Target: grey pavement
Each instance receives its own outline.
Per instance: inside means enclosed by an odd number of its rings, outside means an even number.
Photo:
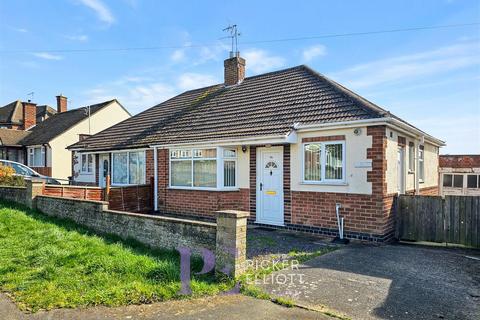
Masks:
[[[269,301],[256,299],[240,295],[222,296],[156,303],[147,305],[134,305],[116,308],[96,307],[81,309],[58,309],[46,312],[39,312],[32,314],[21,312],[4,294],[0,294],[0,320],[58,320],[69,319],[73,320],[114,319],[168,320],[175,319],[184,320],[221,319],[238,320],[242,319],[257,320],[280,319],[331,320],[333,319],[320,313],[297,308],[288,308],[277,305]]]
[[[315,308],[326,307],[354,319],[480,319],[480,251],[421,247],[410,245],[382,245],[378,246],[357,244],[352,244],[309,261],[296,270],[287,269],[277,272],[270,278],[260,281],[263,288],[274,295],[292,297],[298,304]]]

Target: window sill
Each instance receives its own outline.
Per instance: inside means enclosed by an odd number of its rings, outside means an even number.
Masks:
[[[170,190],[177,190],[204,191],[224,192],[233,192],[241,190],[238,188],[212,188],[192,187],[175,187],[171,186],[167,188]]]
[[[348,186],[348,183],[346,182],[314,182],[304,181],[299,184],[304,185],[318,185],[335,186]]]

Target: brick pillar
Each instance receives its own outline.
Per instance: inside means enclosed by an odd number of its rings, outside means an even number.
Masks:
[[[36,207],[35,203],[35,199],[37,195],[43,195],[44,183],[43,181],[35,180],[26,180],[26,194],[25,205],[29,207],[30,208],[35,209]]]
[[[231,210],[216,211],[217,219],[216,248],[216,257],[215,268],[216,272],[222,273],[234,277],[241,275],[245,271],[246,251],[246,243],[247,221],[250,212]]]

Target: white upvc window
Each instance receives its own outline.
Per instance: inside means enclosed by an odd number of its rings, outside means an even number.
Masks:
[[[120,152],[116,152],[112,153],[112,185],[138,185],[146,183],[146,164],[145,151],[124,151]]]
[[[208,189],[227,189],[236,188],[237,184],[237,150],[234,148],[215,147],[217,148],[191,148],[173,149],[169,150],[170,154],[169,172],[170,174],[170,187],[175,188]]]
[[[302,162],[303,174],[303,182],[306,183],[318,184],[327,183],[345,183],[345,141],[329,141],[327,142],[311,142],[302,144],[303,164]]]
[[[414,172],[415,170],[415,146],[413,142],[410,142],[408,148],[408,158],[409,170],[410,172]]]
[[[424,146],[422,145],[420,145],[418,149],[418,153],[419,171],[419,181],[422,182],[423,182],[425,178],[425,174],[424,157]]]
[[[28,150],[28,165],[31,167],[41,167],[45,166],[45,148],[46,147],[43,146],[39,147],[29,147]]]
[[[81,154],[80,157],[80,169],[81,173],[86,174],[92,174],[93,172],[93,163],[94,155],[92,154]]]

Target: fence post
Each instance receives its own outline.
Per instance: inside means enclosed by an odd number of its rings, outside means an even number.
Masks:
[[[234,277],[241,275],[245,271],[246,253],[246,245],[247,219],[250,214],[249,212],[233,210],[216,211],[217,220],[216,247],[215,272],[222,273]]]
[[[37,195],[42,195],[43,193],[44,186],[44,182],[40,180],[26,180],[26,194],[25,205],[29,207],[30,208],[35,209],[36,207],[35,199]]]
[[[109,201],[110,187],[110,175],[107,175],[106,178],[106,183],[104,191],[104,201]]]

